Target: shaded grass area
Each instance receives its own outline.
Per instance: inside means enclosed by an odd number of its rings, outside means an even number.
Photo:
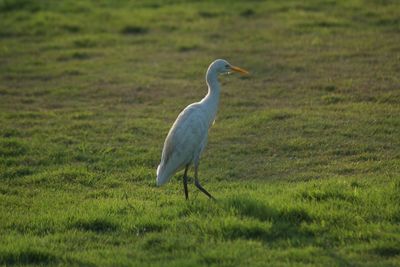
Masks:
[[[394,266],[399,264],[400,181],[399,24],[397,1],[220,1],[215,3],[207,1],[44,1],[0,0],[0,237],[0,263],[6,265],[161,266],[291,266]],[[155,170],[160,157],[163,140],[175,117],[184,106],[201,98],[205,94],[204,73],[209,63],[216,58],[226,58],[232,63],[251,70],[248,77],[223,76],[221,104],[216,122],[210,133],[209,144],[201,162],[200,178],[205,187],[220,200],[214,204],[190,186],[190,201],[185,202],[179,174],[164,188],[155,188]]]

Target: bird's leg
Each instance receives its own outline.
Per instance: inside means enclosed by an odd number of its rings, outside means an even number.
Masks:
[[[187,184],[188,180],[187,173],[189,166],[188,164],[185,168],[185,169],[183,177],[183,181],[184,189],[186,200],[188,200],[188,189]]]
[[[204,193],[211,199],[216,200],[209,192],[202,187],[198,179],[198,164],[195,164],[194,168],[195,174],[195,184],[198,189]]]

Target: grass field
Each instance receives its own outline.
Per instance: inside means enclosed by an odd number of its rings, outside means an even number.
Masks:
[[[297,1],[105,1],[0,0],[0,265],[99,266],[400,266],[400,4],[397,0]],[[202,98],[207,90],[204,80],[206,68],[215,58],[223,58],[252,72],[249,76],[221,76],[222,92],[219,113],[200,164],[199,177],[203,185],[218,201],[210,201],[190,183],[189,200],[185,202],[180,172],[165,187],[155,187],[155,171],[160,159],[164,138],[177,115],[185,106]]]

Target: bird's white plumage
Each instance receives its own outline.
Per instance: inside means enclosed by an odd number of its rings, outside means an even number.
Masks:
[[[181,169],[188,164],[194,161],[198,161],[199,157],[205,146],[209,127],[206,114],[200,103],[196,103],[190,105],[181,112],[169,132],[165,141],[160,164],[157,170],[157,184],[160,185],[166,183],[173,174]]]
[[[194,163],[195,167],[198,166],[200,156],[206,146],[208,135],[208,131],[215,119],[219,101],[220,89],[217,77],[222,73],[227,73],[233,70],[241,72],[241,69],[230,65],[227,61],[219,59],[212,62],[207,71],[206,78],[208,86],[208,94],[199,102],[194,103],[186,107],[179,115],[170,130],[165,140],[160,163],[157,169],[157,185],[163,185],[170,179],[173,174],[188,165]]]

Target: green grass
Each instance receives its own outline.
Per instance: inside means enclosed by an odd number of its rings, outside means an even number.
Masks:
[[[398,266],[400,262],[400,26],[398,1],[317,1],[67,1],[0,0],[0,265],[121,266]],[[210,131],[209,144],[201,160],[199,177],[206,189],[219,200],[215,203],[209,200],[190,183],[188,201],[184,200],[181,174],[177,174],[165,187],[155,187],[155,174],[165,136],[180,110],[205,95],[204,73],[209,63],[216,58],[223,58],[250,71],[250,77],[223,76],[221,103],[216,123]]]

